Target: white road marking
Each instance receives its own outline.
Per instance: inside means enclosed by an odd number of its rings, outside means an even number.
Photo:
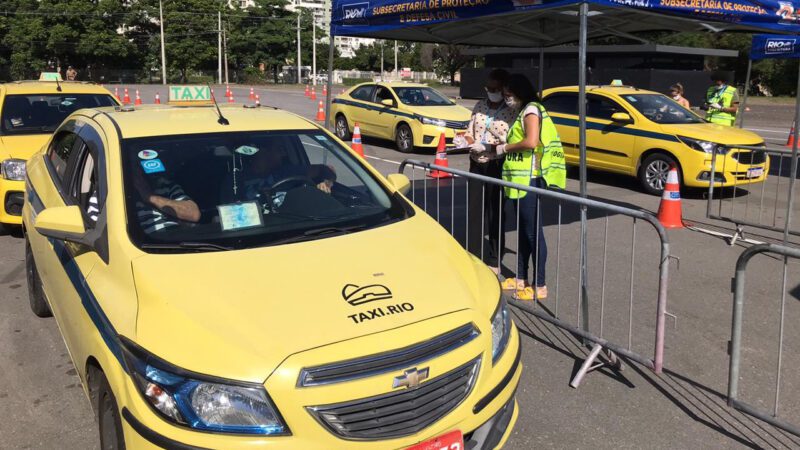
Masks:
[[[754,128],[746,128],[747,130],[752,131],[756,131],[773,133],[780,134],[788,134],[788,131],[779,131],[766,129]]]
[[[389,163],[397,165],[401,165],[402,163],[397,161],[391,160],[386,159],[369,155],[365,155],[365,158],[373,159]]]

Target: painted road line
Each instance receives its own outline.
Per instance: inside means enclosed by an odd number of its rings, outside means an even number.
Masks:
[[[786,130],[781,131],[765,129],[755,128],[746,128],[746,130],[753,131],[766,132],[780,134],[788,134],[788,131]]]
[[[386,159],[369,155],[365,155],[365,158],[367,158],[381,161],[397,165],[401,165],[401,162]]]

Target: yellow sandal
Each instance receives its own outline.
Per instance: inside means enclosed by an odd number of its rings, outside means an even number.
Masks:
[[[518,286],[522,283],[521,282],[514,278],[506,278],[501,284],[502,290],[509,291],[513,291],[518,290]]]

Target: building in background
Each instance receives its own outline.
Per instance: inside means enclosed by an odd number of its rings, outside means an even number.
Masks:
[[[368,38],[337,36],[335,44],[340,56],[344,58],[352,58],[355,56],[355,52],[362,46],[373,44],[372,43],[376,40]]]

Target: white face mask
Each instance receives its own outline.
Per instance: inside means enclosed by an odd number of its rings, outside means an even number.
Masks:
[[[517,104],[517,102],[515,98],[511,97],[506,97],[505,99],[506,105],[512,108],[516,106]]]
[[[489,101],[493,103],[497,103],[503,100],[503,95],[499,92],[487,92],[487,97]]]
[[[674,100],[678,100],[682,97],[679,95],[674,95],[673,98]]]

